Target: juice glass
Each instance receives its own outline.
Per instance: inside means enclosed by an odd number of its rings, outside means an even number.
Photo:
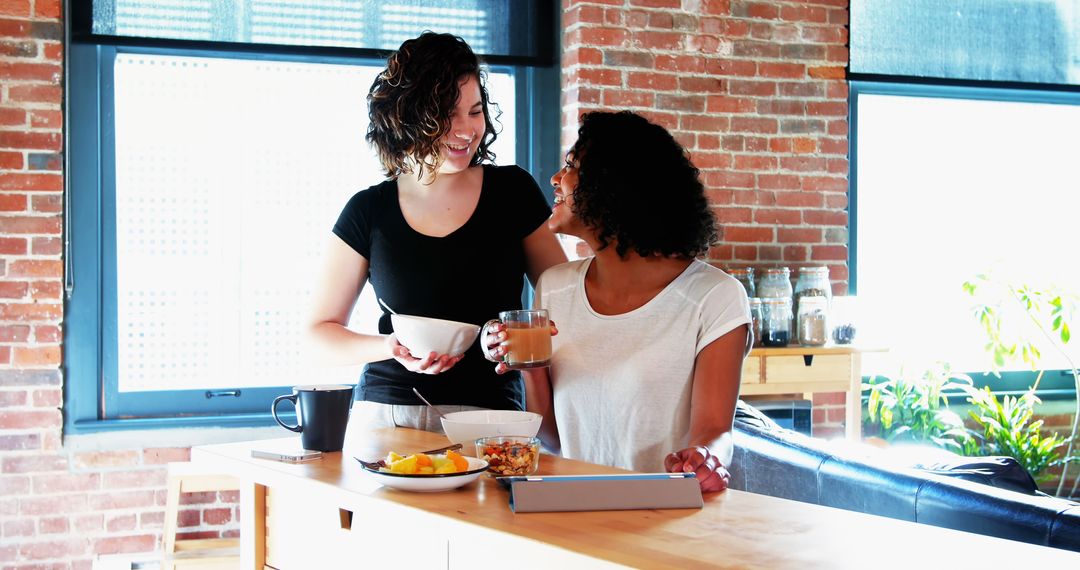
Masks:
[[[550,366],[552,346],[549,319],[547,310],[539,309],[537,310],[515,310],[501,312],[499,316],[502,323],[506,326],[507,340],[505,345],[507,350],[503,360],[510,369],[524,369]]]

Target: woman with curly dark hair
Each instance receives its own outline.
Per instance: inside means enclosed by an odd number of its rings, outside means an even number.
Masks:
[[[695,472],[704,491],[721,491],[728,485],[726,467],[732,456],[730,437],[743,360],[750,344],[748,298],[739,282],[722,271],[694,258],[706,252],[717,235],[699,174],[681,147],[666,130],[633,113],[586,113],[564,167],[552,177],[556,200],[548,225],[552,231],[578,236],[592,248],[595,256],[552,267],[540,277],[535,301],[559,323],[559,334],[553,337],[551,368],[526,371],[527,407],[545,416],[540,432],[546,446],[572,458],[642,471]],[[484,350],[499,347],[505,335],[500,325],[485,329]]]
[[[433,417],[412,392],[416,388],[445,412],[466,409],[524,409],[524,392],[520,376],[498,377],[486,364],[476,343],[464,355],[414,354],[394,337],[389,312],[381,314],[378,335],[362,334],[347,329],[349,317],[362,288],[370,281],[379,299],[399,313],[481,324],[502,310],[519,308],[525,275],[533,283],[545,269],[566,260],[558,241],[545,224],[551,209],[532,176],[516,166],[496,167],[489,147],[496,137],[480,61],[463,39],[452,35],[427,32],[400,45],[372,84],[367,97],[370,123],[366,138],[377,150],[388,179],[351,197],[334,226],[309,328],[316,356],[325,364],[365,364],[357,394],[362,403],[353,412],[355,424],[392,426],[399,425],[442,432],[438,417]]]

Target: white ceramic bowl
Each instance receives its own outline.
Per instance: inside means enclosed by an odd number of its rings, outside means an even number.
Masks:
[[[412,475],[382,472],[361,466],[362,471],[368,476],[385,486],[406,491],[425,492],[432,492],[445,491],[458,488],[474,481],[487,471],[488,463],[481,459],[465,456],[469,463],[469,469],[461,473]]]
[[[497,410],[476,410],[447,413],[441,421],[443,429],[451,442],[466,445],[469,450],[479,438],[505,435],[531,437],[536,436],[543,418],[538,414],[525,411]]]
[[[457,356],[464,353],[479,335],[480,327],[473,324],[426,317],[396,314],[391,316],[392,324],[399,343],[409,349],[413,356],[423,359],[432,352],[441,355]]]

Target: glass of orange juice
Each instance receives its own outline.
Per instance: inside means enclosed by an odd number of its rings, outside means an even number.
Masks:
[[[552,352],[551,335],[548,312],[542,308],[534,310],[520,310],[504,311],[499,314],[500,320],[506,327],[507,340],[504,344],[506,351],[502,361],[511,369],[523,369],[549,366]]]

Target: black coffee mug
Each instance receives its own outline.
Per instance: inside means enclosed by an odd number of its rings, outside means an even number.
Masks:
[[[280,396],[274,399],[272,406],[272,415],[279,425],[291,431],[301,433],[301,444],[304,449],[331,452],[342,450],[353,399],[353,387],[345,385],[310,385],[293,387],[293,394]],[[288,425],[278,417],[277,408],[280,401],[290,400],[296,407],[297,425]]]

